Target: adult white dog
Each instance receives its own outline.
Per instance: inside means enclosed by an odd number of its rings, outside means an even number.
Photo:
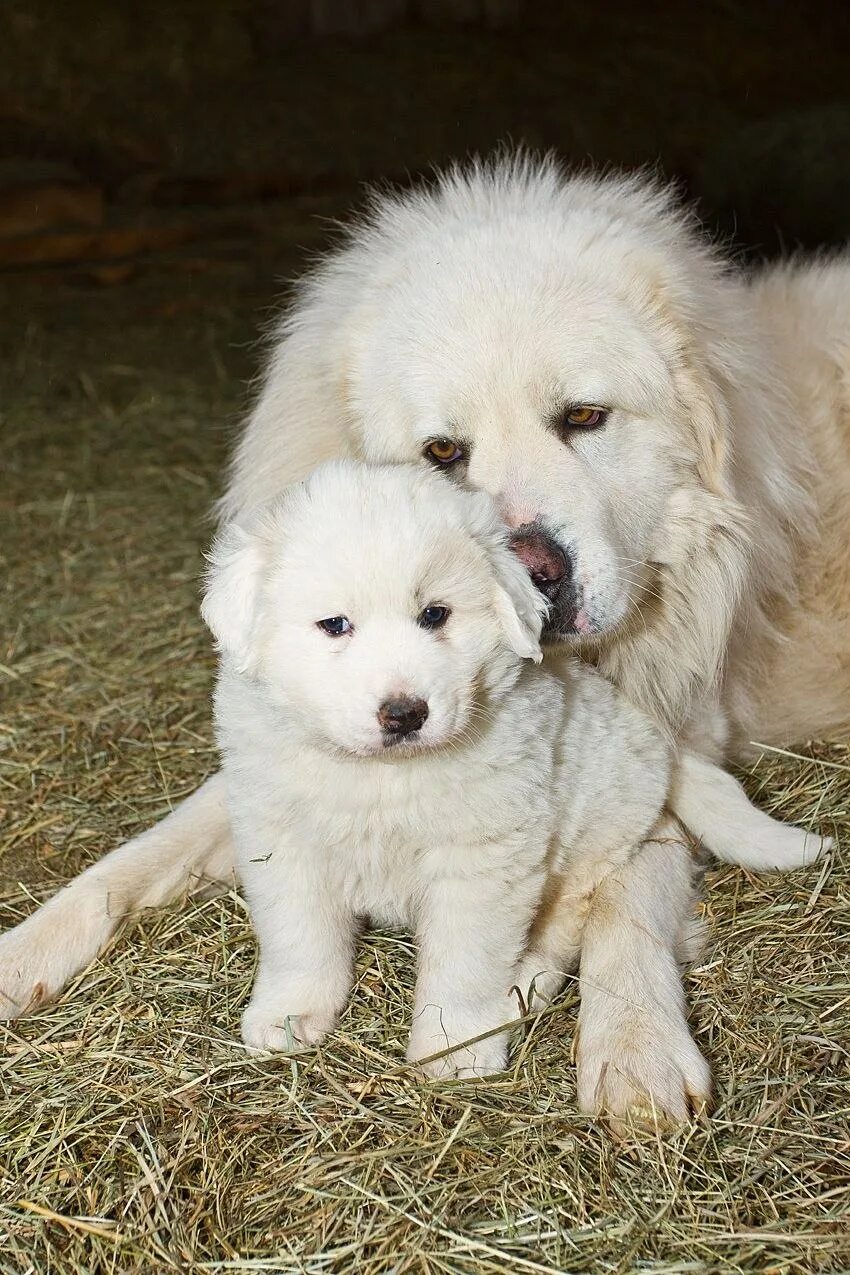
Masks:
[[[495,496],[506,520],[518,530],[521,555],[552,605],[549,638],[553,665],[561,643],[587,659],[690,752],[677,768],[677,809],[718,855],[758,866],[788,865],[807,856],[803,834],[783,828],[748,806],[735,782],[711,763],[747,750],[752,740],[772,744],[834,732],[850,724],[850,264],[845,260],[779,267],[747,281],[709,249],[666,191],[637,177],[564,177],[554,164],[521,160],[451,172],[432,188],[376,199],[371,214],[308,280],[280,330],[262,392],[238,448],[222,512],[239,515],[268,500],[323,459],[355,454],[374,461],[419,461]],[[170,899],[196,880],[228,874],[233,858],[220,778],[214,777],[161,825],[115,851],[0,941],[0,982],[7,1014],[18,1013],[52,995],[95,954],[129,910]]]
[[[656,725],[596,672],[573,658],[556,673],[535,668],[545,603],[511,550],[492,501],[411,466],[370,466],[330,461],[246,522],[228,525],[213,550],[203,611],[222,651],[215,714],[240,877],[260,944],[259,969],[241,1029],[249,1048],[290,1051],[317,1043],[334,1028],[350,994],[358,926],[363,918],[417,932],[418,974],[408,1058],[435,1076],[484,1076],[507,1066],[509,1025],[530,1001],[555,993],[581,959],[577,1061],[579,1101],[584,1109],[620,1120],[636,1107],[680,1120],[708,1099],[709,1071],[688,1029],[677,962],[692,928],[694,860],[678,826],[661,812],[668,794],[671,749]],[[634,961],[636,934],[646,950]]]

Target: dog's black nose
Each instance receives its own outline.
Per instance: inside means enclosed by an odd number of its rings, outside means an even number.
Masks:
[[[421,729],[428,716],[429,709],[426,700],[404,696],[386,700],[378,709],[377,717],[382,730],[385,734],[398,737],[403,737]]]
[[[571,575],[571,564],[565,551],[537,523],[528,523],[518,528],[510,538],[510,547],[527,569],[535,585],[550,601],[554,601],[560,587]]]

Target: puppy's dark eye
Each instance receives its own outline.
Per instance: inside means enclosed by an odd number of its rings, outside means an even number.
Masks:
[[[451,613],[449,607],[432,604],[423,609],[418,618],[417,622],[421,628],[428,630],[435,630],[443,627],[446,623]]]
[[[331,637],[337,637],[345,635],[352,631],[352,625],[346,616],[334,616],[317,621],[317,627]]]
[[[562,426],[566,429],[591,429],[603,426],[609,414],[607,409],[590,405],[580,404],[568,406],[564,411],[562,418]]]
[[[463,449],[454,440],[442,437],[430,441],[426,446],[423,453],[425,457],[439,467],[448,467],[460,461],[464,455]]]

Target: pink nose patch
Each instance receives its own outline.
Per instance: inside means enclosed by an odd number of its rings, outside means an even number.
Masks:
[[[569,572],[568,562],[565,554],[555,542],[538,527],[531,525],[527,525],[518,529],[511,538],[511,548],[529,572],[536,586],[551,599]]]
[[[533,525],[536,515],[529,506],[516,505],[504,500],[497,501],[501,516],[506,525],[514,531],[524,526]]]

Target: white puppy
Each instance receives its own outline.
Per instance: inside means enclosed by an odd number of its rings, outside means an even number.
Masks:
[[[215,709],[239,869],[260,944],[259,972],[243,1022],[243,1039],[254,1049],[290,1050],[320,1041],[335,1025],[350,993],[357,925],[364,918],[417,931],[419,964],[409,1056],[432,1074],[483,1075],[507,1065],[507,1024],[518,1016],[532,983],[549,996],[577,963],[584,936],[578,1089],[582,1108],[620,1116],[635,1106],[679,1118],[708,1095],[709,1071],[686,1028],[676,959],[692,903],[691,861],[675,831],[660,818],[670,779],[670,751],[659,730],[594,671],[576,662],[560,678],[535,667],[545,604],[508,544],[492,501],[413,467],[372,467],[342,461],[324,466],[246,524],[228,527],[214,547],[203,612],[222,653]],[[622,975],[623,954],[649,941],[657,947],[655,963],[635,963],[636,986]]]

